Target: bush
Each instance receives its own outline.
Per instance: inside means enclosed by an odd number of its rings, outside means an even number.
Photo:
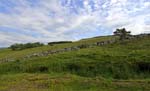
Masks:
[[[49,42],[48,45],[52,45],[50,46],[57,44],[61,44],[68,43],[72,43],[72,41],[60,41],[56,42]]]
[[[9,47],[13,50],[21,50],[31,48],[43,46],[44,44],[37,42],[33,43],[29,43],[23,44],[14,44]]]

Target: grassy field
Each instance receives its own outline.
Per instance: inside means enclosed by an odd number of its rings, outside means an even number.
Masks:
[[[94,43],[98,41],[107,40],[114,38],[111,36],[107,37],[102,37],[96,38],[86,39],[76,42],[68,44],[64,44],[52,46],[47,46],[19,51],[11,51],[10,49],[6,49],[0,50],[0,57],[12,57],[17,60],[13,62],[1,63],[0,66],[0,91],[150,91],[150,37],[146,37],[137,39],[123,41],[118,41],[117,43],[104,46],[96,46],[92,48],[81,49],[81,50],[62,53],[46,56],[48,57],[37,57],[26,60],[18,59],[21,57],[29,53],[46,50],[53,49],[62,48],[77,45],[85,43]]]
[[[66,73],[62,74],[58,73],[44,74],[35,73],[37,74],[22,73],[24,74],[17,74],[5,75],[1,76],[0,81],[1,79],[0,86],[0,91],[149,91],[150,89],[150,83],[149,85],[150,80],[127,80],[129,81],[123,80],[107,80],[101,77],[87,78],[89,77],[82,77],[75,75],[68,74]]]

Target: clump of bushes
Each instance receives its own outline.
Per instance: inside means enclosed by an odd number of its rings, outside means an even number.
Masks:
[[[50,46],[57,44],[61,44],[68,43],[72,43],[72,41],[60,41],[56,42],[49,42],[48,45],[52,45]]]
[[[35,42],[36,43],[31,43],[21,44],[17,44],[17,43],[10,46],[11,49],[14,50],[21,50],[30,48],[39,47],[45,45],[43,43]]]

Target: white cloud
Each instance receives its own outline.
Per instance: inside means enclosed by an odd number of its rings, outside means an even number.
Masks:
[[[98,29],[98,27],[107,28],[105,29],[110,29],[112,30],[107,30],[103,29],[104,32],[109,31],[115,30],[117,28],[121,27],[125,27],[130,30],[131,30],[133,34],[148,32],[150,31],[150,25],[146,24],[145,25],[145,20],[149,19],[150,13],[150,2],[145,2],[141,0],[140,2],[131,2],[128,0],[104,0],[102,4],[102,0],[83,0],[83,7],[75,7],[79,5],[72,6],[74,5],[71,4],[75,4],[75,1],[71,0],[67,0],[67,4],[63,6],[60,1],[62,0],[40,0],[34,7],[30,5],[34,3],[29,2],[26,0],[18,0],[18,2],[9,0],[11,1],[6,3],[8,4],[12,4],[10,2],[16,3],[14,4],[17,5],[12,8],[11,7],[4,4],[0,4],[8,8],[10,13],[6,13],[0,12],[0,27],[6,27],[10,29],[14,29],[9,31],[15,31],[15,29],[18,30],[18,33],[11,33],[1,32],[3,30],[0,30],[0,40],[0,45],[5,44],[5,45],[9,45],[16,42],[27,42],[38,41],[45,42],[59,40],[65,40],[72,39],[70,40],[79,39],[74,35],[82,35],[82,36],[86,33],[90,34]],[[37,36],[32,36],[32,33]],[[66,33],[71,32],[69,35]],[[94,5],[91,4],[92,1]],[[17,36],[16,40],[15,36]]]

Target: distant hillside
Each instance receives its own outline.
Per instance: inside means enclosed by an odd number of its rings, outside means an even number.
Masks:
[[[0,51],[0,60],[3,59],[7,59],[14,60],[22,58],[27,55],[39,52],[41,52],[49,50],[56,50],[64,48],[66,48],[79,45],[86,44],[91,44],[102,41],[113,39],[117,38],[118,37],[110,36],[104,36],[102,37],[94,38],[90,38],[82,40],[75,42],[65,44],[53,45],[54,46],[47,45],[40,47],[32,48],[24,50],[16,51],[12,51],[11,49],[7,48],[2,50],[4,51]]]

